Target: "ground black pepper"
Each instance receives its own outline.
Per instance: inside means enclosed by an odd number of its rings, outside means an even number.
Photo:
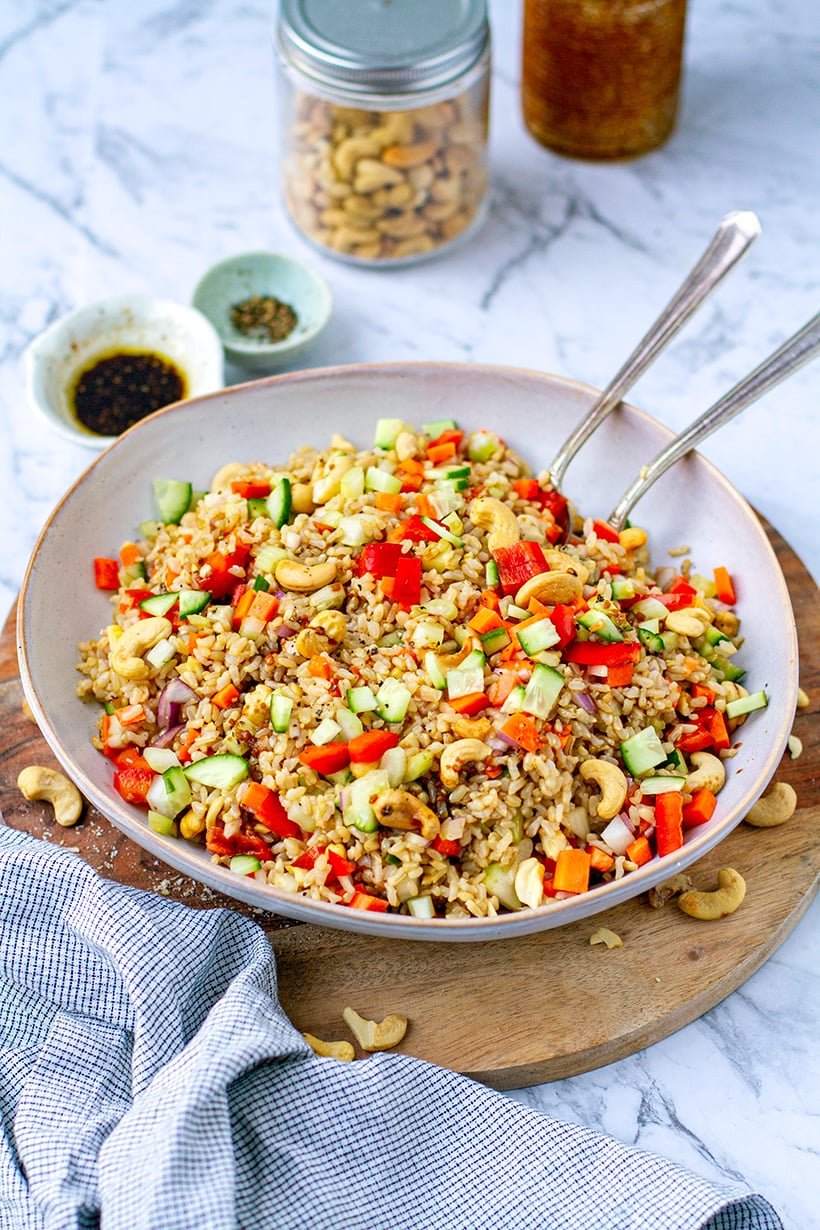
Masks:
[[[152,412],[184,397],[186,392],[186,379],[171,361],[153,352],[136,351],[132,352],[118,351],[96,359],[77,378],[71,398],[75,415],[83,425],[96,434],[107,436],[116,436]]]
[[[234,328],[245,336],[271,342],[281,341],[288,337],[298,323],[298,318],[292,307],[272,296],[254,295],[233,305],[231,309],[231,322]]]

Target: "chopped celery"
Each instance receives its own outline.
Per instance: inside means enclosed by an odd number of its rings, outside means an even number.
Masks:
[[[428,773],[432,767],[433,763],[433,754],[427,750],[423,750],[412,754],[407,758],[407,764],[404,776],[404,782],[407,783],[414,781]]]
[[[731,701],[726,706],[726,717],[732,718],[744,715],[766,707],[768,703],[767,693],[761,690]]]
[[[403,420],[394,418],[382,418],[377,420],[374,441],[374,447],[386,450],[390,450],[394,448],[399,434],[407,430],[407,425]]]
[[[565,681],[563,675],[554,669],[541,663],[537,663],[526,689],[522,702],[522,711],[543,719],[548,717],[556,704]]]
[[[378,701],[372,690],[366,686],[361,686],[348,689],[346,697],[347,705],[354,714],[376,710],[378,706]]]
[[[397,494],[401,491],[402,483],[401,479],[383,469],[373,466],[367,468],[365,478],[365,488],[370,491],[392,494]]]
[[[365,480],[364,471],[361,466],[353,466],[342,475],[340,487],[341,495],[346,499],[355,499],[361,496],[364,492],[364,486]]]
[[[260,861],[257,857],[249,855],[236,855],[230,858],[229,866],[230,870],[235,873],[241,875],[246,875],[253,874],[261,869],[261,865]]]

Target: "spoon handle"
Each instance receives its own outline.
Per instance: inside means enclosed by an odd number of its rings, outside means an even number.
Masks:
[[[675,295],[582,421],[557,453],[547,473],[549,484],[560,490],[567,469],[574,456],[582,446],[710,293],[733,267],[762,231],[757,215],[749,211],[733,211],[723,218],[710,244]]]
[[[820,312],[705,412],[683,433],[674,440],[647,465],[641,471],[623,495],[608,519],[614,528],[621,530],[632,507],[670,467],[718,428],[722,426],[802,366],[812,360],[820,351]]]

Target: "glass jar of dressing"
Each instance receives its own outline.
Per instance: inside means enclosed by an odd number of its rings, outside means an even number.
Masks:
[[[470,235],[483,219],[486,193],[490,42],[485,0],[347,0],[343,5],[321,0],[282,0],[276,37],[280,65],[283,196],[292,221],[307,238],[329,254],[354,263],[379,266],[405,264],[438,254]]]

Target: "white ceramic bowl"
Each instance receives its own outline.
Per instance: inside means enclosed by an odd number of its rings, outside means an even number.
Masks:
[[[221,388],[224,382],[222,342],[209,320],[195,308],[147,295],[124,294],[91,303],[60,318],[36,338],[23,353],[28,401],[59,435],[85,447],[101,451],[119,437],[98,435],[85,428],[74,416],[69,403],[70,391],[78,374],[91,361],[119,347],[154,351],[174,362],[186,378],[189,399]]]
[[[292,449],[307,442],[322,446],[338,431],[364,446],[372,440],[376,417],[393,416],[416,422],[451,416],[467,429],[494,429],[536,469],[546,463],[594,398],[594,390],[553,376],[495,367],[422,363],[353,366],[294,373],[239,386],[158,412],[126,433],[82,475],[56,508],[37,543],[24,582],[18,616],[19,657],[24,691],[50,747],[87,798],[131,839],[178,870],[249,904],[313,923],[393,937],[446,941],[508,938],[575,921],[637,895],[695,861],[733,829],[773,776],[791,729],[797,690],[797,640],[788,592],[776,558],[752,509],[710,463],[695,455],[678,464],[641,502],[634,517],[649,529],[654,562],[668,563],[667,549],[688,543],[698,571],[726,564],[735,578],[746,641],[742,651],[750,690],[767,689],[770,705],[742,726],[742,750],[732,765],[713,820],[689,832],[683,849],[589,893],[497,919],[429,920],[359,911],[285,894],[213,864],[204,848],[150,833],[141,810],[123,803],[112,787],[111,765],[90,745],[98,711],[75,698],[77,646],[108,622],[110,606],[90,577],[92,557],[112,554],[152,512],[151,480],[156,476],[185,477],[201,489],[225,462],[238,459],[284,461]],[[599,429],[569,470],[566,491],[584,512],[605,517],[638,468],[669,440],[669,431],[642,412],[626,406]],[[54,601],[54,577],[77,577],[70,603]]]

